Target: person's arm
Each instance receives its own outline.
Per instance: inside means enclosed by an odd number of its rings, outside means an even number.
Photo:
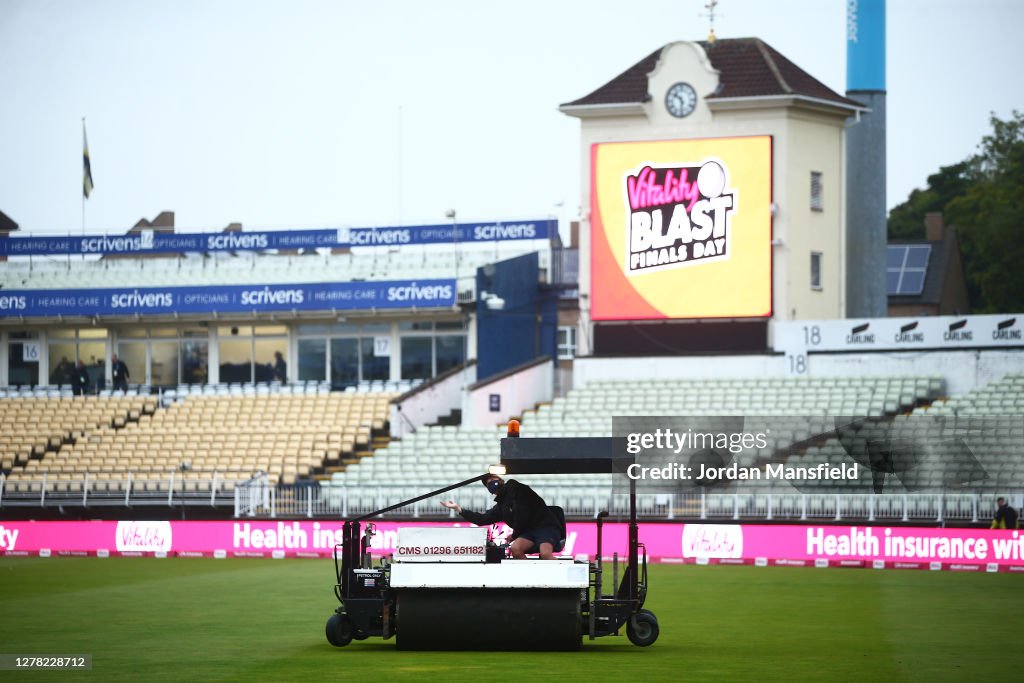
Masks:
[[[453,501],[446,501],[441,504],[447,508],[455,510],[462,518],[476,525],[483,526],[493,524],[501,520],[499,506],[496,505],[486,512],[480,513],[465,509]]]
[[[486,526],[496,523],[501,520],[499,507],[496,505],[484,513],[479,513],[472,511],[463,509],[460,514],[463,518],[472,523],[481,526]]]

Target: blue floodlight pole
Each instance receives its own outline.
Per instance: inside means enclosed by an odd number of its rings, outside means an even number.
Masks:
[[[847,97],[866,105],[870,111],[861,113],[846,129],[846,259],[847,317],[885,317],[887,313],[886,266],[887,231],[886,178],[886,57],[885,0],[847,0]]]

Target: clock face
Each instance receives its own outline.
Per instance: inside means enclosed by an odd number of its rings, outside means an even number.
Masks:
[[[666,107],[670,114],[675,117],[680,118],[686,117],[694,111],[697,103],[697,94],[693,87],[689,84],[684,82],[674,84],[668,91],[665,100]]]

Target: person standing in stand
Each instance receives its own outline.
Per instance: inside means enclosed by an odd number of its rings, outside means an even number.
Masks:
[[[127,392],[128,387],[128,381],[130,374],[126,365],[123,361],[119,359],[118,355],[114,353],[111,358],[111,371],[113,387],[114,392],[119,390]]]
[[[1017,529],[1019,520],[1017,511],[1009,505],[1004,497],[999,497],[997,500],[997,509],[991,524],[990,528],[995,529]]]
[[[71,383],[73,395],[78,396],[83,396],[88,393],[90,385],[89,375],[83,361],[79,359],[71,377]]]
[[[273,368],[273,378],[283,384],[287,384],[287,364],[283,357],[282,353],[279,351],[274,351],[275,361]]]

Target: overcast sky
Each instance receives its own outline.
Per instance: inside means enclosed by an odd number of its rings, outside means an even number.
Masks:
[[[236,220],[249,228],[321,227],[445,222],[445,210],[455,208],[460,219],[574,218],[579,208],[579,123],[556,108],[591,91],[670,40],[699,40],[707,36],[706,0],[646,0],[637,3],[597,0],[523,0],[502,4],[476,0],[375,2],[135,0],[0,0],[0,208],[30,233],[78,233],[81,229],[81,118],[86,116],[95,189],[85,208],[88,232],[119,232],[166,209],[175,211],[179,230],[214,230]],[[940,166],[960,161],[976,149],[993,111],[1003,119],[1024,106],[1024,3],[1019,0],[888,0],[888,206],[898,204]],[[845,0],[720,0],[715,28],[719,38],[758,36],[839,93],[845,92]]]

